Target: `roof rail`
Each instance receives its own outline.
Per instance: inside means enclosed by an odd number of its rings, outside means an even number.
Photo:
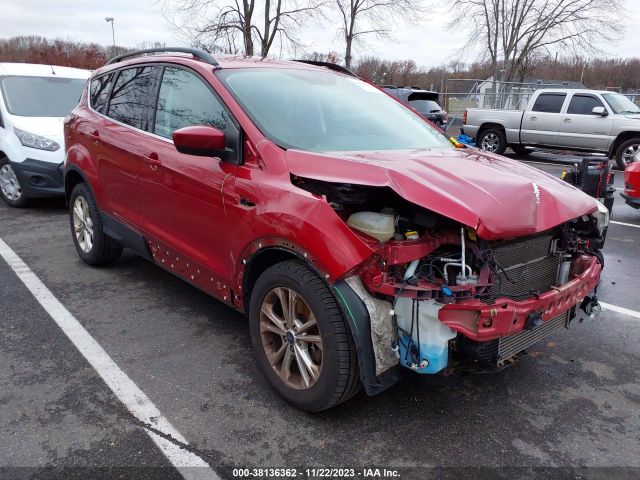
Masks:
[[[214,56],[207,52],[198,49],[185,47],[161,47],[159,48],[153,48],[134,51],[119,55],[116,56],[107,61],[107,65],[122,61],[127,58],[157,53],[171,53],[171,52],[191,54],[195,58],[211,65],[219,67],[219,63]]]
[[[312,65],[329,68],[329,69],[345,74],[356,77],[358,76],[355,73],[345,67],[335,63],[329,62],[310,60],[302,60],[294,60],[293,61]]]

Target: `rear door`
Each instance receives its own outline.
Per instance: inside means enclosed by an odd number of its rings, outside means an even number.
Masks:
[[[157,67],[147,65],[123,69],[118,72],[110,92],[108,103],[105,108],[107,119],[92,133],[101,147],[98,151],[98,165],[100,180],[103,192],[103,207],[107,213],[121,221],[133,226],[139,225],[139,206],[138,179],[144,163],[143,156],[148,150],[149,135],[144,132],[148,126],[149,103]]]
[[[551,92],[547,93],[541,93],[537,98],[531,110],[524,113],[521,129],[521,142],[532,145],[549,145],[554,146],[557,144],[560,127],[563,106],[566,100],[567,94],[563,92]]]
[[[212,126],[224,132],[229,146],[238,152],[239,129],[222,102],[207,82],[192,70],[176,66],[166,66],[163,70],[150,130],[153,134],[150,142],[145,144],[143,154],[148,161],[140,178],[140,195],[143,229],[149,237],[170,252],[178,252],[166,267],[207,290],[212,289],[202,284],[202,277],[207,274],[206,283],[229,282],[235,265],[231,252],[235,250],[234,219],[229,217],[224,201],[232,195],[237,167],[218,158],[184,154],[177,151],[173,145],[172,133],[182,127],[200,125]],[[213,295],[219,293],[220,289],[213,289]]]
[[[558,141],[558,145],[567,147],[606,151],[608,146],[609,137],[613,124],[613,116],[606,105],[595,95],[583,93],[574,93],[570,99],[566,112],[562,117],[561,126]],[[602,107],[610,114],[606,116],[592,113],[593,107]]]

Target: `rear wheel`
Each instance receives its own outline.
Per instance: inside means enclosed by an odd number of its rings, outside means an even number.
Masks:
[[[633,138],[624,142],[620,145],[616,151],[615,155],[615,159],[617,164],[620,169],[624,170],[627,166],[635,161],[635,156],[640,149],[640,138]]]
[[[14,171],[7,157],[0,156],[0,196],[9,206],[17,208],[25,207],[27,205],[28,201],[24,194]]]
[[[483,150],[492,153],[503,154],[507,147],[505,135],[503,131],[499,129],[490,128],[483,131],[478,138],[477,145]]]
[[[348,399],[358,391],[360,386],[356,353],[349,329],[332,293],[323,281],[301,261],[285,261],[269,268],[260,276],[251,294],[249,317],[251,337],[259,365],[276,391],[292,404],[305,411],[316,412],[330,408]]]
[[[510,147],[516,154],[521,155],[527,155],[533,152],[533,149],[530,148],[522,145],[510,145]]]
[[[70,225],[74,243],[78,254],[85,263],[95,266],[109,264],[117,261],[122,252],[122,247],[104,233],[102,220],[94,198],[86,184],[80,182],[73,190],[70,198],[69,207]]]

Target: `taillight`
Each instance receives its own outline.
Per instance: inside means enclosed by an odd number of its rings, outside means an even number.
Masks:
[[[466,109],[463,114],[462,122],[465,126],[467,122],[467,113],[468,113]]]

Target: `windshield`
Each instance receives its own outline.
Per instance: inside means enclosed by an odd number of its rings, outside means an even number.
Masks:
[[[602,95],[611,108],[615,114],[636,113],[640,113],[640,107],[634,104],[633,102],[623,95],[614,93],[606,93]]]
[[[428,148],[453,148],[447,139],[420,117],[370,84],[349,76],[335,74],[330,72],[288,69],[254,68],[221,70],[216,73],[262,132],[280,146],[311,151],[359,151]]]
[[[13,115],[29,117],[64,117],[78,104],[86,79],[75,79],[52,77],[6,76],[0,82],[2,92],[7,110]]]
[[[441,111],[441,107],[438,102],[433,100],[420,99],[418,100],[410,100],[409,105],[414,109],[420,113],[424,114],[431,113],[436,113]]]

